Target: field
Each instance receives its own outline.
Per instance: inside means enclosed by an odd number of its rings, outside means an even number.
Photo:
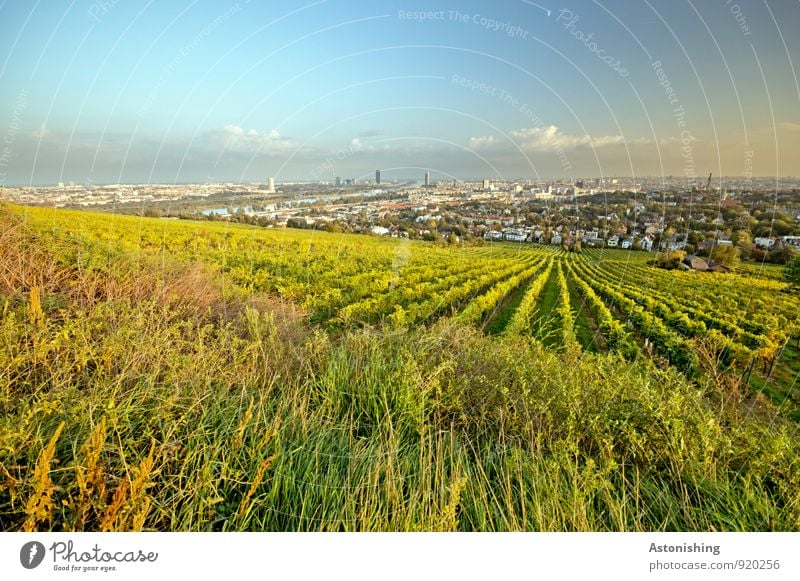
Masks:
[[[0,526],[2,530],[800,530],[800,397],[799,300],[773,271],[749,267],[737,275],[656,270],[645,253],[604,250],[563,253],[556,247],[504,244],[464,247],[346,235],[12,207],[0,208]]]

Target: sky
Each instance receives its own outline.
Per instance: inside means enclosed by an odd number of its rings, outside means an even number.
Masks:
[[[800,2],[792,0],[568,0],[429,1],[227,0],[0,0],[0,185],[41,185],[57,183],[153,183],[286,181],[370,177],[380,168],[384,179],[422,179],[426,171],[435,179],[538,179],[639,176],[678,176],[703,182],[707,176],[800,176],[800,38],[796,33]]]

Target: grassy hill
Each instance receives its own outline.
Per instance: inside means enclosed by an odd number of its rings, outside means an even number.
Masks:
[[[565,256],[554,249],[504,245],[460,249],[358,236],[4,207],[0,218],[0,530],[582,530],[797,530],[800,526],[800,458],[791,384],[769,392],[757,383],[781,367],[794,339],[797,301],[779,281],[766,277],[652,272],[635,253]],[[550,328],[545,341],[535,329]]]

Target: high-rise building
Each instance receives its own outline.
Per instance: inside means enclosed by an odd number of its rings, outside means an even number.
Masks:
[[[425,186],[428,187],[431,185],[430,182],[430,172],[426,172],[425,175]]]
[[[337,176],[336,178],[335,176],[335,187],[337,187],[337,188],[341,186],[341,178]]]
[[[381,182],[381,177],[380,170],[376,170],[375,173],[375,182],[376,184],[380,184]]]
[[[274,177],[269,177],[268,182],[268,190],[271,194],[275,192],[275,184]]]
[[[490,183],[488,179],[484,179],[483,182],[483,190],[488,191],[490,188]]]

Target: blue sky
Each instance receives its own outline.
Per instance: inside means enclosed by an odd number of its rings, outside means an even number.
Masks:
[[[538,178],[628,175],[743,175],[751,158],[755,175],[796,175],[800,147],[800,91],[794,66],[800,67],[800,42],[791,25],[800,21],[800,2],[746,0],[703,2],[680,0],[537,2],[506,0],[498,2],[381,1],[357,3],[334,0],[265,2],[86,0],[0,0],[0,178],[5,185],[63,182],[124,182],[261,181],[271,174],[279,180],[366,176],[381,167],[386,178],[420,177],[427,170],[437,178],[522,177]]]

